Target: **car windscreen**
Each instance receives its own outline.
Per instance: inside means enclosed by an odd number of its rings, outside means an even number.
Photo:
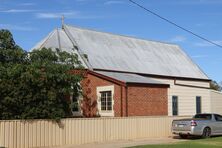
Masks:
[[[210,114],[197,114],[192,118],[199,119],[204,119],[211,120],[212,119],[212,115]]]

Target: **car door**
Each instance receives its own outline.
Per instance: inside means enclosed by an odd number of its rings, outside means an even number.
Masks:
[[[216,129],[215,133],[220,134],[222,134],[222,116],[217,114],[215,114],[215,118],[216,122],[215,124],[216,128],[214,129]]]

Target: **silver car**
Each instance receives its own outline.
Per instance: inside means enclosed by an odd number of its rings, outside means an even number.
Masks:
[[[172,133],[178,135],[182,138],[186,138],[189,136],[202,136],[203,138],[207,138],[212,136],[215,135],[222,135],[222,116],[218,114],[209,114],[206,113],[202,114],[196,114],[193,118],[187,119],[173,120],[172,125]]]

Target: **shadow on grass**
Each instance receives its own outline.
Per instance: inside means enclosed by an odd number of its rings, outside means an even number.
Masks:
[[[171,137],[174,139],[183,140],[197,140],[210,139],[221,137],[222,137],[221,135],[219,136],[212,136],[209,138],[203,138],[200,136],[189,136],[186,138],[182,138],[179,136],[175,136]]]

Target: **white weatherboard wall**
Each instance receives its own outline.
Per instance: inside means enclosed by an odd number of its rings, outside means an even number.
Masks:
[[[211,109],[213,113],[221,114],[222,116],[222,92],[218,92],[218,91],[211,90],[210,92],[211,98]]]
[[[210,90],[206,88],[209,88],[209,82],[194,81],[180,80],[176,80],[176,84],[180,84],[179,85],[175,85],[174,80],[170,79],[163,79],[157,78],[159,79],[155,79],[164,83],[170,84],[170,88],[168,90],[168,115],[171,116],[172,116],[172,96],[178,96],[178,114],[179,116],[188,115],[192,115],[196,114],[196,96],[201,96],[201,103],[202,113],[210,113],[211,111],[211,102]],[[181,85],[190,85],[188,86],[179,86]],[[198,87],[207,87],[205,88],[196,88]]]

